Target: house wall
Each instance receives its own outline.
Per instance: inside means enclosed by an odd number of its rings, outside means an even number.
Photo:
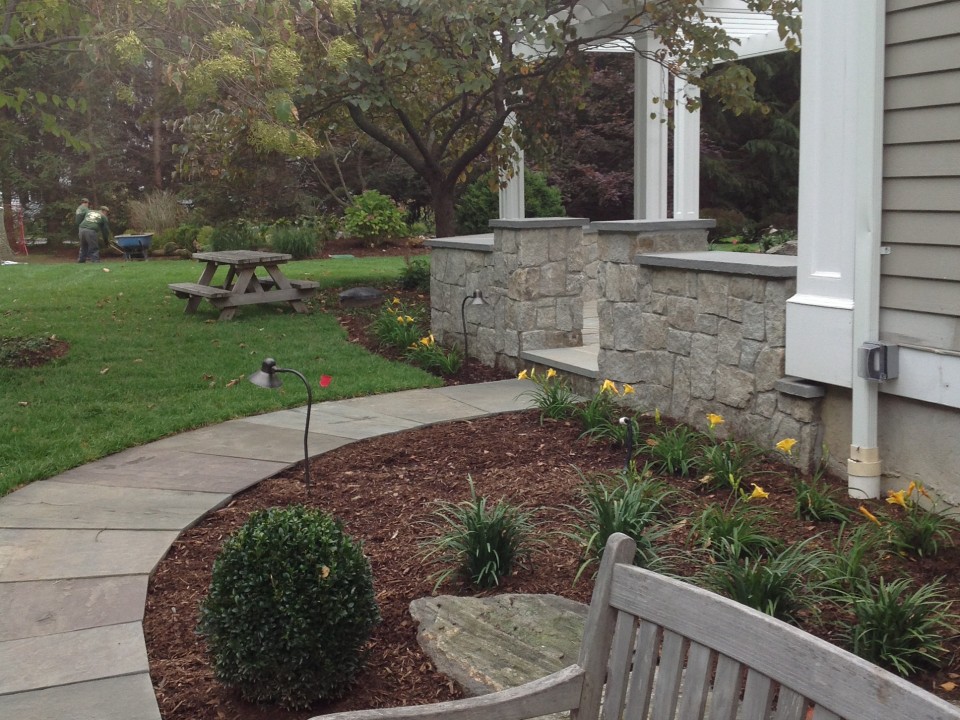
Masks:
[[[890,253],[881,257],[881,338],[888,341],[936,351],[960,352],[960,158],[960,2],[925,2],[921,0],[888,0],[887,5],[884,98],[883,201],[882,242]]]

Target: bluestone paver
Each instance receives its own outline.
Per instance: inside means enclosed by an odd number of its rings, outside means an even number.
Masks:
[[[142,623],[148,576],[179,534],[205,513],[248,487],[302,460],[305,407],[222,423],[133,448],[25,487],[0,500],[0,717],[21,720],[159,720],[160,714],[149,677]],[[352,441],[444,421],[466,419],[530,407],[529,399],[521,397],[531,384],[513,380],[424,390],[313,404],[308,442],[311,456],[329,451]]]

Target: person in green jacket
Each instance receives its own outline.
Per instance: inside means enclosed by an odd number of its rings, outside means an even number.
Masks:
[[[99,249],[99,241],[98,234],[102,234],[105,243],[109,242],[110,232],[108,220],[109,208],[103,206],[96,210],[88,210],[79,224],[80,248],[78,263],[83,263],[87,261],[94,262],[100,262]]]

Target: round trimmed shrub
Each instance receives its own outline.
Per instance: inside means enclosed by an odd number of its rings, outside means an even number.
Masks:
[[[351,203],[345,210],[343,224],[344,232],[350,237],[360,238],[375,246],[389,239],[406,236],[409,231],[404,220],[404,213],[391,198],[375,190],[369,190],[352,198]]]
[[[215,562],[209,595],[201,602],[199,632],[205,636],[217,680],[240,691],[245,700],[258,703],[277,703],[287,709],[305,708],[320,700],[341,697],[365,662],[364,646],[380,617],[374,594],[371,569],[360,545],[345,534],[339,522],[321,511],[295,506],[257,512],[233,535],[227,539]]]

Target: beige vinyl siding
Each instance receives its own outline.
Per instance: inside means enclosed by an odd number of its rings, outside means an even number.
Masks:
[[[943,351],[960,352],[960,0],[888,0],[885,62],[882,245],[889,251],[881,258],[881,337],[885,340]]]

